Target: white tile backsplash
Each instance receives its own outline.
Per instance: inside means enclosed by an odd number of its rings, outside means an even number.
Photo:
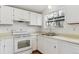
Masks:
[[[9,33],[12,29],[12,25],[0,25],[0,32],[8,31]]]
[[[14,22],[14,24],[12,25],[0,25],[0,32],[9,31],[26,31],[30,33],[34,33],[35,32],[40,31],[40,29],[39,31],[40,27],[34,26],[30,26],[29,23],[21,22]]]
[[[65,24],[64,28],[56,28],[54,29],[56,33],[57,32],[61,33],[74,34],[78,34],[79,32],[79,25],[73,25]],[[52,31],[53,31],[53,30],[52,29]]]
[[[16,31],[20,31],[20,30],[22,31],[26,31],[30,33],[40,31],[37,29],[40,29],[40,27],[34,26],[27,25],[30,23],[20,22],[14,22],[13,26],[13,30]]]
[[[23,31],[26,31],[30,33],[35,33],[33,32],[41,31],[41,28],[36,26],[30,26],[29,23],[19,22],[14,22],[14,24],[12,25],[0,25],[0,32],[9,31],[9,32],[13,30],[14,31],[21,31],[19,30]],[[74,25],[70,25],[66,23],[65,22],[64,28],[58,28],[52,27],[52,32],[66,33],[69,34],[67,33],[71,34],[69,33],[73,34],[77,34],[75,33],[79,34],[79,24]],[[48,32],[49,32],[49,29],[43,29],[43,31]]]
[[[62,33],[71,34],[79,34],[79,24],[75,24],[71,25],[66,23],[65,21],[64,23],[64,27],[63,28],[51,27],[52,28],[52,32]],[[42,30],[45,31],[49,32],[49,30],[45,29]]]

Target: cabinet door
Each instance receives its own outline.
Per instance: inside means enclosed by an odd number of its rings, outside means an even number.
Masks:
[[[4,54],[4,49],[5,45],[4,47],[4,41],[2,39],[0,42],[0,54]]]
[[[22,13],[21,11],[23,17],[21,17],[25,20],[23,21],[30,21],[29,18],[29,11],[23,10],[22,9]]]
[[[14,8],[13,11],[14,16],[13,19],[14,17],[13,21],[14,20],[20,21],[23,15],[22,16],[20,12],[22,11],[20,9]]]
[[[41,14],[37,14],[37,20],[36,18],[37,22],[37,25],[42,26],[42,15]]]
[[[33,38],[32,50],[35,51],[33,50],[37,50],[37,41],[35,37],[35,39]]]
[[[37,15],[38,14],[31,12],[30,12],[30,25],[37,25],[37,19],[36,21]]]
[[[54,54],[58,53],[57,40],[52,39],[45,37],[40,37],[40,39],[38,39],[38,50],[43,53],[48,54]]]
[[[31,37],[32,41],[32,48],[33,52],[35,50],[37,50],[37,37],[35,36],[33,36]]]
[[[43,53],[45,53],[44,46],[44,41],[43,37],[39,36],[38,37],[38,50]]]
[[[32,25],[41,26],[42,24],[42,16],[43,15],[39,14],[33,12],[30,12],[30,25]]]
[[[5,47],[5,51],[4,49],[5,53],[6,54],[12,54],[13,52],[13,39],[6,39],[5,41],[4,39]]]
[[[60,53],[63,54],[79,54],[79,45],[73,43],[62,41],[59,43],[61,44],[60,47]]]
[[[0,23],[3,24],[13,24],[13,8],[11,7],[5,6],[1,6],[1,16]]]
[[[45,46],[46,53],[50,54],[54,54],[58,53],[58,49],[57,51],[58,48],[57,47],[57,40],[52,39],[48,38],[44,38]]]
[[[48,44],[47,40],[43,37],[42,36],[39,40],[38,38],[38,50],[43,53],[45,54],[48,53]]]
[[[65,8],[65,15],[67,23],[79,23],[79,6],[75,5],[70,6],[72,5],[67,5],[69,6],[64,6]]]
[[[22,10],[20,9],[14,8],[14,20],[21,21],[28,21],[29,19],[29,11]]]

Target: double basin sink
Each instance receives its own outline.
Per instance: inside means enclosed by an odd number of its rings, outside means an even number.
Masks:
[[[55,33],[43,33],[40,35],[52,36],[57,36],[57,34]]]

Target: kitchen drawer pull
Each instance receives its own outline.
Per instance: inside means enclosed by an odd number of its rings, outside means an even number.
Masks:
[[[56,48],[56,46],[53,47]]]

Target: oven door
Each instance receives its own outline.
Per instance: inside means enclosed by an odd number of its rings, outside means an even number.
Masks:
[[[15,39],[15,53],[28,50],[31,48],[32,48],[32,40],[29,39],[31,38],[18,38],[20,39]]]

